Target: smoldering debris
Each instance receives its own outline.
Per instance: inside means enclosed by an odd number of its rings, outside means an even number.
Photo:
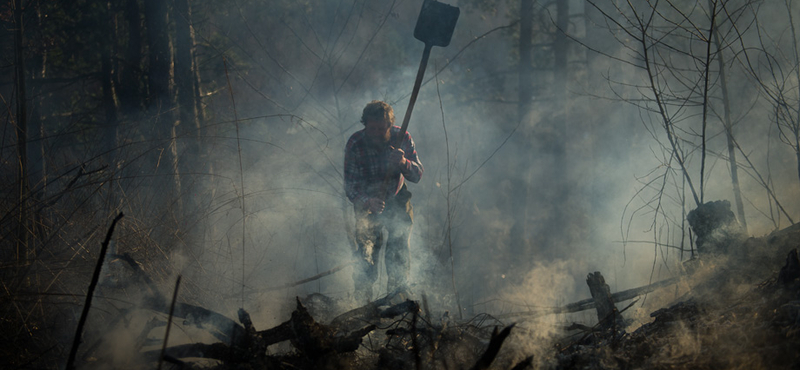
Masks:
[[[772,254],[784,254],[787,245],[793,245],[782,268],[778,272],[775,265],[740,265],[741,260],[727,258],[722,262],[692,261],[711,271],[696,271],[700,278],[689,277],[686,283],[690,285],[689,290],[672,304],[650,313],[652,320],[630,333],[615,333],[595,331],[582,336],[579,340],[563,341],[556,346],[553,369],[650,369],[673,368],[716,369],[786,369],[800,367],[800,308],[800,270],[796,247],[800,245],[800,232],[794,227],[763,238],[733,245],[760,245]],[[755,276],[751,269],[762,269],[771,276],[762,281],[747,281],[748,277]]]
[[[211,343],[186,343],[168,346],[161,360],[174,368],[199,369],[559,369],[624,369],[647,368],[752,369],[797,368],[800,364],[800,354],[796,350],[800,345],[800,261],[797,250],[800,245],[800,227],[791,227],[765,237],[740,240],[725,248],[734,257],[717,254],[703,254],[687,263],[691,267],[681,276],[634,289],[612,293],[599,271],[588,274],[587,281],[592,298],[547,311],[514,316],[494,316],[484,313],[467,320],[457,320],[448,313],[432,314],[425,306],[425,297],[413,297],[404,292],[393,292],[363,306],[347,310],[336,299],[317,294],[295,299],[295,308],[286,321],[272,328],[261,328],[244,309],[240,309],[236,320],[199,306],[178,302],[174,314],[179,325],[207,330],[216,341]],[[163,327],[167,304],[163,297],[150,297],[141,308],[154,313],[141,329],[131,349],[141,368],[152,368],[162,353],[151,348],[160,340],[156,330]],[[597,312],[597,323],[575,323],[564,327],[552,338],[538,337],[539,343],[530,346],[531,337],[524,335],[527,323],[539,316],[562,312],[573,312],[594,308]],[[649,319],[634,325],[626,312],[636,301],[624,306],[618,304],[644,294],[668,296],[678,292],[682,291],[671,302],[650,313]],[[102,357],[103,338],[98,338],[84,350],[82,368],[103,368],[107,363]],[[116,256],[140,276],[137,281],[150,286],[150,281],[129,256]],[[757,255],[780,255],[784,257],[763,257],[757,261],[781,261],[773,264],[753,264],[751,258]],[[152,295],[157,293],[153,286],[142,289]],[[744,254],[736,249],[759,247]],[[129,318],[120,317],[113,322],[129,322]],[[674,292],[666,286],[676,286]],[[151,343],[150,350],[143,343]]]
[[[406,299],[401,292],[394,292],[377,300],[337,315],[327,325],[317,321],[299,297],[289,320],[267,330],[258,330],[247,311],[239,309],[237,322],[221,319],[222,315],[202,307],[179,303],[174,315],[185,319],[182,325],[192,325],[212,331],[219,341],[214,343],[190,343],[170,346],[163,352],[157,349],[141,351],[137,356],[139,366],[146,368],[160,360],[180,368],[244,369],[406,369],[432,363],[451,364],[473,363],[472,369],[488,369],[511,331],[512,326],[490,332],[480,325],[473,323],[455,324],[447,314],[435,320],[423,315],[419,303]],[[94,358],[83,366],[102,368],[108,363],[99,356],[100,338],[82,358]],[[304,300],[317,310],[330,308],[330,302],[312,294]],[[152,330],[163,326],[163,322],[153,318],[144,326],[137,342],[149,336]],[[270,346],[287,341],[293,350],[270,355]],[[155,312],[164,313],[163,300],[150,299],[147,308]],[[217,365],[209,367],[207,362],[197,360],[217,360]],[[144,346],[136,345],[131,351],[138,351]]]
[[[800,363],[800,355],[796,350],[800,344],[800,293],[797,286],[791,287],[779,284],[776,278],[754,288],[747,294],[734,299],[710,302],[699,297],[694,297],[651,313],[653,321],[628,334],[615,337],[594,335],[559,349],[556,355],[556,369],[589,368],[593,369],[678,368],[717,369],[768,369],[797,368]]]

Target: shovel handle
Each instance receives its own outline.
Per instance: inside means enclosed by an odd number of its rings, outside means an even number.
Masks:
[[[404,117],[399,136],[395,139],[394,146],[399,148],[402,144],[402,141],[407,131],[413,109],[419,93],[433,44],[426,43],[424,49],[422,57],[408,106]]]
[[[433,44],[426,43],[412,92],[399,134],[392,142],[392,146],[396,148],[401,148],[410,120],[411,115],[420,89]],[[380,197],[385,197],[389,187],[392,176],[396,171],[392,168],[387,170],[381,189]]]

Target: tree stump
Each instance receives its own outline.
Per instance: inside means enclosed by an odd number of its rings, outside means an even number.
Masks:
[[[730,209],[730,202],[726,200],[721,200],[704,203],[688,213],[687,220],[689,224],[696,236],[696,246],[699,254],[707,253],[714,254],[727,253],[731,245],[744,239],[745,235],[734,214]]]
[[[604,278],[600,272],[589,273],[586,281],[589,287],[591,295],[594,300],[599,324],[597,325],[602,329],[611,329],[624,327],[624,320],[615,305],[610,291],[610,287],[606,284]]]

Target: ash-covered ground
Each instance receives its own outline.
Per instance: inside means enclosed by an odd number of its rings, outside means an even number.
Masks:
[[[182,330],[208,333],[205,340],[168,346],[161,358],[163,333],[168,317],[168,300],[152,301],[135,315],[124,310],[115,325],[140,332],[124,350],[107,351],[104,346],[110,342],[103,332],[87,333],[86,347],[81,351],[79,368],[151,368],[161,362],[162,368],[217,369],[795,369],[800,367],[800,264],[796,253],[800,243],[800,227],[796,225],[764,237],[728,240],[726,246],[684,263],[684,273],[673,283],[648,293],[628,303],[617,302],[618,320],[602,320],[592,323],[573,323],[546,335],[534,333],[528,324],[547,313],[500,317],[485,313],[460,320],[449,313],[431,311],[427,296],[411,292],[397,292],[355,309],[336,299],[317,294],[299,298],[282,324],[269,328],[252,321],[246,311],[240,309],[238,318],[231,319],[194,305],[178,304],[173,312],[172,322]],[[641,318],[631,314],[642,299],[665,301],[662,307]]]

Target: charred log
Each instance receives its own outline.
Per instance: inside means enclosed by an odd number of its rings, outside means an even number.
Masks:
[[[359,330],[357,330],[345,336],[336,336],[337,331],[330,327],[317,323],[311,316],[302,304],[297,298],[297,309],[292,313],[291,324],[291,328],[295,335],[290,338],[290,341],[294,347],[312,358],[318,358],[332,352],[350,352],[356,350],[361,343],[361,338],[376,327],[373,325],[369,325]]]
[[[616,307],[610,291],[610,287],[605,282],[604,278],[600,272],[589,273],[586,281],[589,286],[590,291],[595,303],[595,307],[597,312],[598,321],[602,329],[613,329],[622,328],[626,325],[621,314]]]
[[[366,322],[376,323],[382,318],[388,318],[396,316],[403,313],[408,313],[419,309],[419,305],[414,301],[407,300],[397,305],[381,310],[381,307],[389,306],[394,298],[400,294],[400,291],[395,291],[377,300],[370,302],[365,305],[346,312],[336,317],[331,321],[330,326],[344,332],[352,330],[356,327],[361,327]]]
[[[165,352],[168,357],[179,361],[180,358],[196,357],[220,360],[227,363],[262,363],[271,361],[266,354],[266,349],[270,345],[288,340],[300,353],[302,357],[313,362],[329,355],[355,351],[360,346],[362,337],[375,329],[375,325],[370,325],[355,331],[341,335],[331,327],[316,322],[297,298],[297,306],[290,319],[274,328],[262,331],[256,331],[248,313],[244,309],[239,310],[238,315],[243,327],[232,340],[233,346],[222,342],[210,344],[201,343],[187,344],[169,347]],[[157,351],[145,352],[146,358],[157,359]]]
[[[416,301],[406,300],[405,302],[392,306],[384,310],[379,313],[379,317],[384,318],[392,318],[398,316],[402,314],[411,313],[415,313],[419,312],[420,306]]]
[[[205,329],[222,342],[240,344],[235,341],[245,337],[245,331],[242,326],[224,315],[218,313],[199,306],[183,303],[176,303],[173,316],[179,318],[183,318],[183,325],[192,325],[198,328]],[[144,301],[141,307],[166,314],[169,314],[169,307],[165,305],[161,299],[153,298]]]
[[[521,312],[505,314],[496,316],[498,318],[504,318],[524,316],[536,317],[548,314],[567,313],[578,312],[591,309],[596,308],[596,303],[594,298],[589,298],[559,307],[555,307],[533,311]],[[620,302],[629,300],[654,291],[660,288],[675,284],[679,282],[681,278],[671,278],[644,286],[630,289],[618,292],[611,295],[612,302]]]

